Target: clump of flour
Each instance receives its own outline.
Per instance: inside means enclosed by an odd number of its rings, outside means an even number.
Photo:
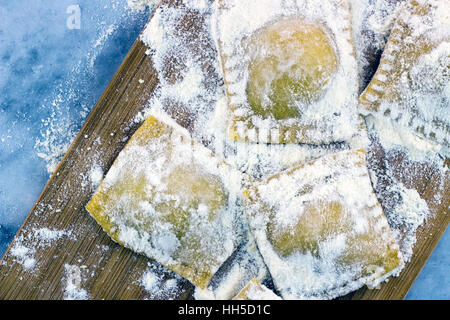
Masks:
[[[74,265],[65,264],[64,267],[65,268],[64,277],[65,285],[63,294],[64,300],[88,300],[89,296],[88,292],[82,287],[83,281],[83,271],[81,267]]]
[[[38,263],[35,257],[36,250],[39,248],[44,248],[51,245],[55,241],[65,237],[71,237],[73,233],[69,230],[58,230],[46,228],[35,228],[25,237],[21,235],[15,239],[13,246],[11,248],[10,253],[16,263],[20,263],[25,270],[32,270],[37,267],[39,267]],[[33,243],[33,246],[29,246],[28,243]]]
[[[360,92],[364,89],[370,81],[378,65],[380,58],[400,9],[405,0],[351,0],[352,14],[352,20],[356,56],[357,56],[360,87]]]

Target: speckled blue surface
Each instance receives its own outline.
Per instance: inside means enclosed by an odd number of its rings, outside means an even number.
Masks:
[[[126,0],[18,0],[12,1],[0,0],[0,255],[2,255],[45,185],[49,177],[47,166],[61,158],[63,152],[57,148],[67,146],[84,121],[85,117],[101,95],[148,19],[150,13],[134,13],[127,9]],[[67,20],[72,16],[66,12],[69,6],[78,4],[81,10],[80,29],[68,29]]]
[[[126,0],[0,0],[0,257],[4,252],[37,198],[49,177],[47,166],[61,157],[48,157],[53,153],[59,153],[49,146],[65,146],[81,126],[86,116],[98,99],[146,22],[150,13],[134,13],[126,8]],[[408,295],[407,299],[450,299],[450,235],[447,231]],[[75,4],[81,7],[81,29],[70,30],[66,23],[69,15],[66,8]]]

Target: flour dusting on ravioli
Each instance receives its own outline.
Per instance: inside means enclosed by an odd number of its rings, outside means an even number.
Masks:
[[[391,275],[397,274],[403,265],[402,255],[372,188],[365,162],[365,153],[361,150],[352,150],[329,155],[276,175],[246,191],[246,211],[259,248],[272,276],[276,288],[285,299],[329,299],[344,295],[366,285],[372,287],[377,285]]]
[[[357,72],[352,39],[350,11],[347,1],[311,1],[251,0],[247,1],[229,0],[219,0],[216,33],[230,111],[229,136],[232,140],[254,142],[324,144],[348,140],[357,129],[357,113],[355,109],[357,96]]]

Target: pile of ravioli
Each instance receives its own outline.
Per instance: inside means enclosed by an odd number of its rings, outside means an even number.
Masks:
[[[219,273],[232,261],[240,260],[240,280],[233,284],[228,298],[253,299],[261,292],[266,299],[275,299],[276,295],[261,283],[267,276],[272,280],[274,291],[284,299],[329,299],[344,295],[365,286],[375,287],[391,276],[398,275],[406,262],[373,189],[367,166],[364,140],[366,130],[363,117],[369,115],[438,145],[443,154],[448,155],[450,124],[450,24],[446,1],[422,0],[404,1],[376,73],[364,92],[359,96],[360,79],[352,29],[351,7],[349,1],[277,0],[217,0],[215,4],[216,15],[213,26],[226,95],[227,123],[224,134],[228,143],[271,146],[292,145],[322,146],[352,141],[348,149],[329,153],[310,161],[298,163],[267,178],[259,179],[247,174],[191,137],[190,133],[163,112],[154,110],[120,153],[86,208],[113,240],[160,263],[201,289],[213,290]]]

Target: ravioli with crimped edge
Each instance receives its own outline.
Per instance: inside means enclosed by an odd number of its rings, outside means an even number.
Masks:
[[[372,80],[360,98],[361,112],[382,121],[383,125],[393,126],[397,131],[413,134],[417,137],[436,145],[434,149],[448,156],[450,149],[450,2],[434,0],[411,0],[403,7],[396,22],[385,49],[378,69]]]
[[[220,55],[229,107],[228,135],[231,140],[267,143],[293,143],[324,144],[349,140],[357,128],[357,113],[358,77],[351,30],[351,21],[348,1],[329,0],[325,1],[306,0],[302,1],[262,0],[220,0],[216,27]]]
[[[374,287],[391,275],[396,275],[403,265],[401,252],[372,188],[366,165],[364,150],[351,150],[329,155],[278,174],[245,191],[245,211],[249,218],[251,228],[261,253],[273,279],[276,288],[284,299],[329,299],[344,295],[366,285]]]

